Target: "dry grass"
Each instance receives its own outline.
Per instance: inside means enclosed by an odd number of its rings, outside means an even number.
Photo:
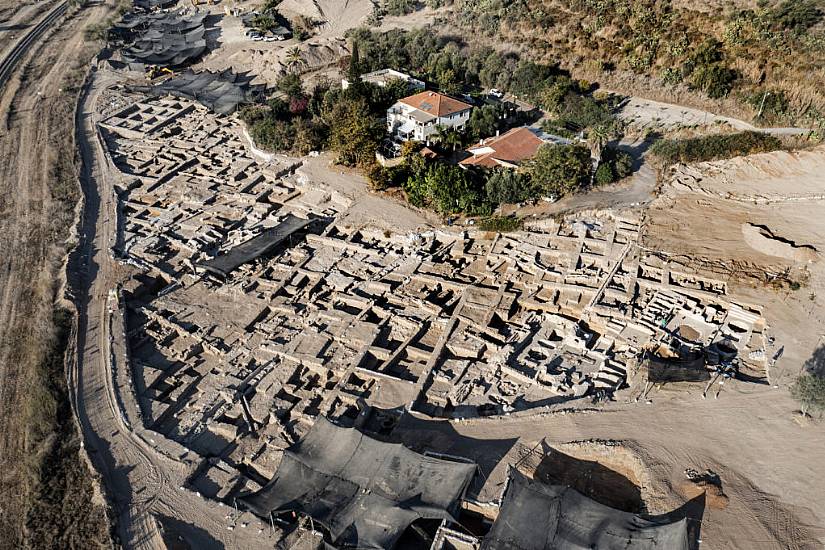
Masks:
[[[755,116],[755,109],[744,102],[748,96],[766,91],[784,92],[792,107],[775,122],[825,126],[825,33],[822,23],[801,34],[779,30],[768,7],[761,7],[749,0],[714,0],[710,2],[691,2],[676,0],[520,0],[513,2],[491,0],[482,4],[468,0],[456,0],[456,19],[460,25],[480,31],[489,38],[494,36],[529,52],[542,61],[559,63],[581,78],[592,80],[626,93],[641,93],[652,99],[675,100],[701,108],[709,108],[747,119]],[[708,38],[720,41],[724,65],[738,72],[739,77],[727,98],[710,100],[703,92],[689,90],[688,79],[679,84],[673,68],[680,69]],[[752,15],[740,16],[741,9],[753,9]]]
[[[82,11],[45,42],[56,46],[34,52],[31,64],[23,71],[23,82],[13,102],[14,115],[2,147],[13,157],[5,169],[4,193],[17,195],[0,213],[0,226],[26,228],[15,238],[9,235],[9,253],[17,256],[4,274],[13,293],[4,304],[9,315],[0,345],[6,361],[2,382],[5,390],[0,430],[3,451],[0,484],[0,548],[111,548],[110,527],[103,508],[93,501],[93,477],[84,460],[69,401],[63,360],[70,339],[71,313],[56,307],[58,291],[62,287],[60,275],[79,194],[74,137],[74,111],[81,82],[93,50],[78,46],[76,25],[90,16]],[[26,108],[32,83],[49,82],[50,90],[30,108]]]

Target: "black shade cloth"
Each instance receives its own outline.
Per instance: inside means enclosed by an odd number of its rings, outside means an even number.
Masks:
[[[300,218],[289,213],[282,222],[273,228],[267,229],[255,237],[231,249],[224,254],[203,262],[198,263],[197,266],[225,278],[233,271],[242,265],[252,261],[268,253],[293,234],[311,223],[311,220]]]
[[[689,550],[686,518],[676,522],[650,520],[605,506],[568,487],[555,485],[549,486],[530,479],[512,468],[499,515],[489,532],[482,542],[481,550],[578,550],[587,549],[610,550]]]
[[[453,514],[476,470],[475,464],[444,460],[418,454],[399,444],[386,443],[371,438],[356,430],[338,427],[320,416],[306,437],[285,452],[275,477],[262,489],[238,500],[259,516],[268,517],[271,512],[297,511],[309,516],[328,529],[335,546],[382,549],[392,548],[405,529],[417,519],[453,519]]]

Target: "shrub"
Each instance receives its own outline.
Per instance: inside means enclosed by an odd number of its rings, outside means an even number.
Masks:
[[[625,152],[613,147],[606,147],[602,153],[601,161],[594,175],[595,184],[602,185],[614,182],[626,177],[632,173],[633,161],[631,156]]]
[[[385,7],[387,13],[391,15],[398,16],[409,14],[417,10],[421,6],[417,0],[386,0]]]
[[[572,92],[568,92],[558,109],[557,123],[571,131],[576,132],[598,126],[609,128],[618,128],[619,124],[616,118],[612,113],[609,106],[605,100],[598,100],[592,97],[579,95]]]
[[[503,233],[520,230],[523,226],[523,221],[513,216],[492,216],[481,219],[476,227],[483,231],[490,231]]]
[[[814,374],[807,373],[799,376],[794,384],[790,389],[791,395],[794,399],[800,403],[802,416],[806,415],[810,411],[815,411],[821,414],[825,409],[825,377]]]
[[[293,127],[291,123],[268,118],[254,123],[250,129],[250,135],[256,143],[265,149],[273,151],[287,151],[291,150],[295,135]]]
[[[276,87],[279,91],[283,92],[289,99],[304,98],[303,85],[301,77],[296,73],[289,73],[278,80]]]
[[[755,122],[766,122],[770,123],[780,121],[789,116],[791,111],[790,104],[783,90],[771,89],[773,90],[759,91],[745,96],[745,102],[757,112],[754,118]]]
[[[823,14],[820,8],[820,3],[816,0],[784,0],[779,5],[770,12],[770,16],[777,26],[783,29],[792,30],[799,32],[805,31],[818,23],[821,19]]]
[[[715,64],[702,66],[693,71],[690,80],[690,87],[703,92],[711,98],[716,99],[728,96],[738,76],[736,72],[720,63]]]
[[[372,189],[378,191],[386,189],[392,185],[392,174],[389,169],[381,165],[378,162],[374,162],[365,169],[365,175]]]
[[[595,173],[594,178],[596,185],[605,185],[611,183],[615,181],[612,169],[608,164],[602,162],[598,167]]]
[[[660,159],[663,163],[668,164],[679,162],[699,162],[730,158],[737,156],[766,152],[781,149],[782,145],[778,138],[768,134],[750,131],[739,133],[713,135],[687,139],[661,140],[654,143],[650,149],[650,153]]]

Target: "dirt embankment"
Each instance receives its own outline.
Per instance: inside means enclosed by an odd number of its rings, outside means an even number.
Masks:
[[[659,196],[647,210],[642,239],[643,246],[662,252],[662,259],[680,270],[711,273],[728,281],[732,299],[763,305],[772,335],[783,341],[785,356],[780,363],[799,366],[811,355],[825,327],[825,318],[821,314],[825,292],[825,266],[821,257],[825,247],[825,180],[821,175],[825,169],[825,147],[793,152],[780,151],[721,161],[675,166],[666,172]],[[797,373],[788,371],[784,377],[780,368],[775,379],[790,383]]]
[[[32,48],[0,99],[0,115],[4,127],[0,135],[0,229],[3,235],[3,253],[0,259],[0,479],[0,548],[103,548],[111,546],[108,523],[99,499],[96,503],[92,475],[81,457],[80,443],[70,409],[63,365],[71,320],[58,304],[61,270],[79,196],[74,147],[74,111],[80,83],[95,46],[84,43],[83,30],[87,24],[103,18],[109,8],[102,4],[71,14]]]

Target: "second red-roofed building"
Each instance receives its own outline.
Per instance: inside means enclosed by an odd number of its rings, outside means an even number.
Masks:
[[[502,135],[486,139],[466,150],[471,156],[460,162],[462,167],[475,166],[486,168],[494,168],[498,167],[515,168],[534,156],[540,147],[546,143],[570,143],[570,141],[560,137],[548,135],[541,131],[530,127],[518,127],[511,130]]]

